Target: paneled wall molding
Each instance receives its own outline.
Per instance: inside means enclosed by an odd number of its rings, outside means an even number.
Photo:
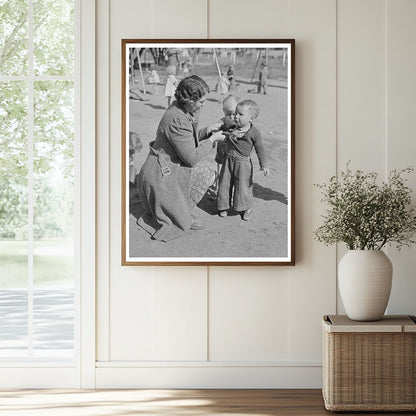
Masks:
[[[97,250],[98,254],[97,269],[97,313],[99,317],[97,321],[97,360],[108,360],[110,356],[110,260],[109,252],[110,248],[110,185],[110,125],[111,121],[110,112],[110,22],[110,0],[99,0],[97,4],[96,14],[97,18],[97,30],[96,53],[97,71],[96,75],[97,95],[96,103],[97,107],[97,212]]]
[[[173,367],[185,368],[188,367],[197,367],[201,368],[214,367],[238,368],[243,367],[317,367],[323,367],[321,362],[265,362],[246,361],[242,362],[186,362],[170,362],[162,361],[158,362],[150,361],[109,361],[107,362],[99,361],[95,364],[97,368],[141,368],[164,367],[168,368]]]
[[[195,367],[169,368],[165,367],[159,368],[152,367],[142,368],[97,368],[97,388],[226,388],[321,388],[322,368],[306,366],[304,367],[220,367],[199,368]]]
[[[80,346],[81,350],[80,359],[81,367],[80,388],[91,388],[95,387],[94,363],[96,359],[96,339],[93,335],[96,331],[96,258],[98,254],[96,250],[96,201],[94,197],[96,193],[96,157],[96,143],[94,139],[96,135],[95,117],[96,113],[96,92],[95,88],[96,68],[94,59],[96,36],[96,9],[94,0],[80,1],[81,23],[81,83],[80,87],[81,95],[81,146],[80,150],[81,160],[81,222],[80,226],[81,232],[81,252],[80,267],[81,273],[80,296]],[[58,383],[67,383],[64,377]]]

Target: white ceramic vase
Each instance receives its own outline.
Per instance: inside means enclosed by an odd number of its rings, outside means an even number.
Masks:
[[[347,314],[350,319],[358,321],[375,321],[381,319],[384,315],[388,302],[391,290],[392,282],[392,264],[390,260],[384,252],[380,250],[350,250],[341,259],[338,266],[338,275],[339,289],[344,305]]]

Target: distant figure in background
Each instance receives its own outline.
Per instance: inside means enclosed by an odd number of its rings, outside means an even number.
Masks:
[[[189,74],[193,74],[193,64],[191,59],[190,58],[186,64],[187,69],[188,67],[188,72]]]
[[[187,65],[187,63],[188,62],[184,61],[181,63],[181,67],[183,75],[186,76],[189,74],[189,69]]]
[[[175,94],[176,88],[178,84],[178,81],[175,76],[176,72],[176,67],[172,65],[171,65],[167,67],[167,76],[165,84],[164,95],[167,97],[168,101],[168,109],[170,106],[173,98]]]
[[[267,66],[265,62],[261,62],[261,68],[259,74],[257,93],[260,94],[263,92],[263,94],[267,94],[268,71],[268,70]]]
[[[229,91],[231,92],[234,90],[235,86],[235,80],[234,73],[234,69],[232,64],[231,63],[228,67],[227,76],[229,84]]]
[[[175,49],[170,49],[169,51],[168,49],[167,56],[168,66],[175,66],[175,75],[176,73],[176,69],[179,65],[180,60],[179,62],[178,51]]]
[[[219,78],[216,86],[216,90],[220,95],[220,102],[222,102],[227,94],[228,94],[229,88],[229,83],[227,78],[223,72],[222,72]]]
[[[160,80],[159,76],[156,70],[154,65],[151,65],[150,70],[150,74],[148,78],[148,81],[151,85],[152,83],[154,95],[158,95],[158,90],[157,85],[159,84]]]
[[[189,72],[189,68],[187,64],[190,58],[189,52],[188,49],[183,49],[181,55],[181,60],[180,64],[182,73],[183,73],[184,77],[188,76]]]

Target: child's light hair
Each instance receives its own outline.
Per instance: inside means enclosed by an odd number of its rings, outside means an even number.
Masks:
[[[240,99],[240,98],[234,95],[228,95],[223,101],[222,103],[223,109],[229,110],[227,109],[232,109],[234,110],[238,103]]]
[[[257,103],[253,100],[249,99],[244,99],[246,100],[239,101],[237,105],[238,106],[247,107],[249,111],[250,116],[254,119],[258,117],[259,113],[259,107]]]

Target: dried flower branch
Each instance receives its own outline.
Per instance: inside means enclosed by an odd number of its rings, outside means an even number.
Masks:
[[[373,172],[366,173],[360,170],[353,172],[347,163],[346,171],[330,178],[329,183],[315,185],[322,193],[322,202],[328,203],[328,209],[324,217],[324,222],[314,233],[315,239],[327,245],[340,242],[344,242],[350,250],[379,250],[387,244],[393,245],[399,250],[404,246],[409,246],[416,242],[413,237],[416,231],[416,211],[412,204],[410,188],[406,186],[406,180],[401,176],[415,170],[411,167],[401,170],[392,170],[389,175],[388,180],[380,185],[377,184],[377,173]]]

